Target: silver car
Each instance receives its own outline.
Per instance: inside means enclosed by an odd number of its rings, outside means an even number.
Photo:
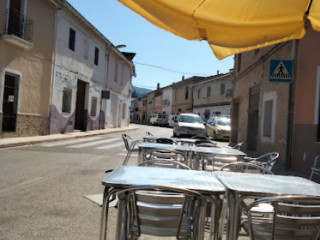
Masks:
[[[205,126],[203,120],[196,114],[191,114],[183,113],[185,114],[180,114],[177,118],[176,122],[173,129],[173,136],[179,137],[183,135],[184,136],[190,136],[205,137],[207,136]]]

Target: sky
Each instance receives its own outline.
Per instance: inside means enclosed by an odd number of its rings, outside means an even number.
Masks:
[[[233,56],[220,60],[215,57],[208,44],[204,41],[200,42],[187,40],[161,29],[150,23],[142,17],[115,0],[67,0],[78,11],[109,40],[115,45],[125,44],[127,46],[118,50],[137,53],[133,61],[135,64],[137,76],[132,78],[132,82],[134,86],[152,89],[156,89],[157,83],[160,83],[160,87],[164,87],[181,80],[183,75],[186,79],[193,76],[210,76],[218,73],[228,73],[229,69],[233,68],[234,62]]]

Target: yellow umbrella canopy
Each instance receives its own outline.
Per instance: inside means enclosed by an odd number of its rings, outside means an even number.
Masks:
[[[305,33],[304,23],[306,18],[310,20],[312,27],[316,30],[320,31],[320,0],[288,0],[118,0],[122,3],[157,26],[186,39],[193,40],[207,40],[216,56],[220,59],[230,55],[294,39],[299,39],[303,37]]]

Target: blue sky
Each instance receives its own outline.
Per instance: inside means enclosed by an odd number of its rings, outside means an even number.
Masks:
[[[224,73],[228,72],[230,68],[233,68],[233,56],[227,58],[221,61],[216,58],[206,42],[190,41],[176,36],[153,25],[140,16],[124,6],[116,0],[67,0],[73,6],[92,24],[115,45],[125,44],[128,47],[119,50],[130,52],[135,52],[136,56],[133,60],[136,66],[137,77],[133,79],[133,85],[146,88],[155,89],[158,82],[161,88],[175,82],[180,81],[183,75],[187,78],[195,75],[202,76],[216,75],[217,71]],[[157,67],[145,66],[150,65]]]

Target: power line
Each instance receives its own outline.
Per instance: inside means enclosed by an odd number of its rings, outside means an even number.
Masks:
[[[134,64],[146,66],[160,69],[162,70],[171,72],[185,75],[195,75],[210,76],[209,74],[200,73],[184,72],[179,71],[170,69],[168,68],[163,67],[149,64],[137,62],[134,62]]]

